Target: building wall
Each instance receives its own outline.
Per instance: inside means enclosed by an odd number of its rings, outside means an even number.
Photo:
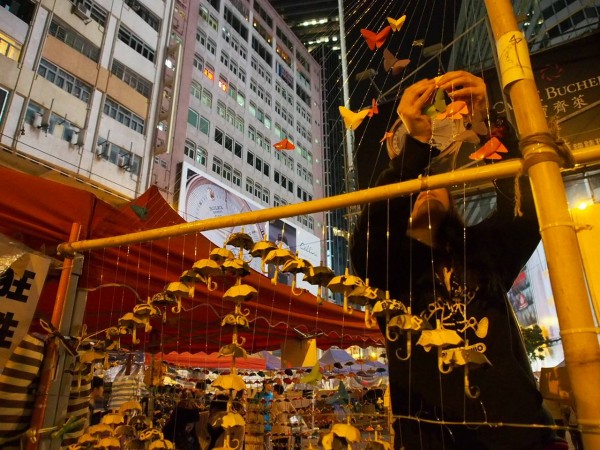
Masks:
[[[79,7],[67,0],[43,0],[39,3],[22,0],[0,10],[0,88],[8,95],[0,125],[2,153],[0,159],[5,165],[15,165],[14,155],[20,156],[19,169],[52,177],[59,172],[68,178],[127,199],[136,197],[149,186],[153,147],[152,143],[158,87],[162,73],[162,60],[169,23],[171,2],[158,0],[95,0],[86,0]],[[9,50],[6,42],[13,44]]]
[[[181,61],[172,61],[179,68],[176,77],[177,92],[173,92],[175,113],[162,123],[160,139],[167,139],[167,145],[157,147],[152,179],[169,201],[176,204],[179,200],[183,161],[220,182],[229,189],[265,208],[320,198],[324,196],[322,128],[321,68],[267,1],[246,2],[242,0],[231,1],[178,0],[173,18],[173,36],[182,47]],[[286,219],[292,224],[313,234],[317,241],[321,239],[324,213]],[[286,136],[297,149],[282,151],[273,147]],[[297,93],[304,90],[306,101]]]

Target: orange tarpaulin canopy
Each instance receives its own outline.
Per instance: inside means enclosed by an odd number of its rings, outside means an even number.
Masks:
[[[67,241],[72,223],[82,224],[81,239],[101,238],[184,223],[182,219],[153,187],[131,203],[119,209],[111,206],[88,192],[4,168],[0,168],[0,232],[36,250],[42,250],[55,257],[57,244]],[[128,312],[138,303],[163,290],[169,282],[178,281],[183,271],[191,268],[196,260],[207,257],[215,245],[199,233],[126,246],[89,251],[83,254],[83,271],[78,280],[78,288],[87,292],[84,319],[88,333],[95,333],[116,325],[119,317]],[[319,306],[312,294],[305,292],[298,296],[292,294],[290,287],[282,284],[275,285],[263,274],[254,271],[243,280],[258,291],[257,298],[243,304],[249,310],[250,328],[238,331],[247,340],[244,346],[248,353],[279,348],[285,340],[316,335],[319,348],[378,345],[382,345],[383,340],[378,330],[365,328],[363,312],[357,311],[351,315],[344,315],[340,306],[327,302]],[[222,300],[223,293],[236,281],[231,277],[218,279],[218,289],[210,293],[203,284],[198,284],[193,298],[184,299],[182,312],[174,315],[168,307],[163,317],[152,321],[153,329],[148,333],[138,329],[141,342],[135,349],[153,352],[213,352],[231,341],[230,327],[220,327],[222,318],[233,310],[233,304]],[[49,321],[52,313],[59,273],[49,275],[35,316]]]
[[[175,352],[171,352],[167,354],[159,354],[155,356],[166,362],[180,366],[192,368],[221,369],[230,369],[232,365],[232,358],[229,356],[221,356],[220,358],[216,352],[208,354],[201,352],[193,354],[189,352],[179,353]],[[245,358],[236,358],[236,368],[241,369],[266,370],[266,358],[249,357]],[[147,358],[147,364],[150,358]]]

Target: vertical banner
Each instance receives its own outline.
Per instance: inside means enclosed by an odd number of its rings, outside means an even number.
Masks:
[[[5,366],[7,361],[17,346],[28,332],[50,264],[50,258],[36,253],[16,243],[8,241],[5,237],[0,237],[0,374]]]

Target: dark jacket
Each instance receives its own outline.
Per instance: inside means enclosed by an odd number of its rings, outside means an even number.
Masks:
[[[514,215],[514,179],[496,181],[497,201],[495,213],[477,225],[464,227],[458,216],[450,215],[441,226],[435,249],[408,237],[406,233],[413,200],[408,196],[366,205],[358,221],[351,240],[351,254],[354,271],[374,286],[390,292],[390,297],[411,307],[412,314],[419,315],[434,329],[438,320],[446,328],[455,330],[470,345],[479,343],[491,365],[469,370],[469,383],[472,392],[481,391],[476,399],[465,396],[464,366],[455,367],[449,374],[438,371],[438,354],[436,346],[428,351],[421,345],[415,345],[421,334],[412,335],[412,356],[405,361],[401,360],[407,353],[406,332],[393,341],[387,340],[392,407],[394,414],[420,417],[433,420],[518,423],[523,424],[541,423],[543,419],[542,400],[535,383],[516,320],[507,297],[507,292],[539,242],[538,226],[528,181],[524,176],[521,184],[522,218]],[[402,419],[396,426],[396,436],[406,448],[484,449],[538,449],[544,437],[544,431],[514,427],[475,427],[429,425]],[[416,178],[423,173],[430,159],[430,147],[407,136],[404,150],[381,175],[377,184],[383,185]],[[380,327],[385,332],[385,319],[380,319]],[[487,332],[484,317],[489,321]],[[465,326],[470,318],[472,327]]]

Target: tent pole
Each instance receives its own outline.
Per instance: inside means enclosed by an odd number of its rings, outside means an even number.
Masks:
[[[48,404],[48,398],[51,384],[58,361],[59,355],[59,348],[57,338],[51,338],[48,342],[40,375],[40,379],[35,400],[30,427],[33,432],[26,442],[25,450],[35,450],[39,448],[41,437],[37,434],[43,426]],[[60,330],[67,294],[68,293],[74,266],[74,258],[67,255],[64,259],[51,320],[51,323],[55,329]],[[69,237],[69,242],[76,241],[80,236],[81,225],[73,222]]]
[[[486,181],[491,179],[512,177],[522,172],[524,162],[520,159],[514,159],[503,162],[451,172],[353,192],[306,202],[253,211],[148,230],[105,238],[63,243],[58,246],[58,254],[71,255],[80,252],[162,239],[210,230],[264,222],[277,219],[307,214],[384,200],[425,190],[465,183]],[[575,161],[582,164],[600,160],[600,146],[596,145],[574,152]]]
[[[576,413],[586,449],[600,449],[600,387],[596,381],[600,379],[600,349],[598,339],[598,330],[594,323],[575,226],[568,209],[566,194],[554,148],[537,137],[549,131],[531,68],[526,40],[518,28],[511,2],[507,0],[485,0],[497,46],[502,76],[502,86],[507,89],[513,106],[520,139],[530,143],[522,148],[531,183],[558,316],[567,369],[575,399]]]

